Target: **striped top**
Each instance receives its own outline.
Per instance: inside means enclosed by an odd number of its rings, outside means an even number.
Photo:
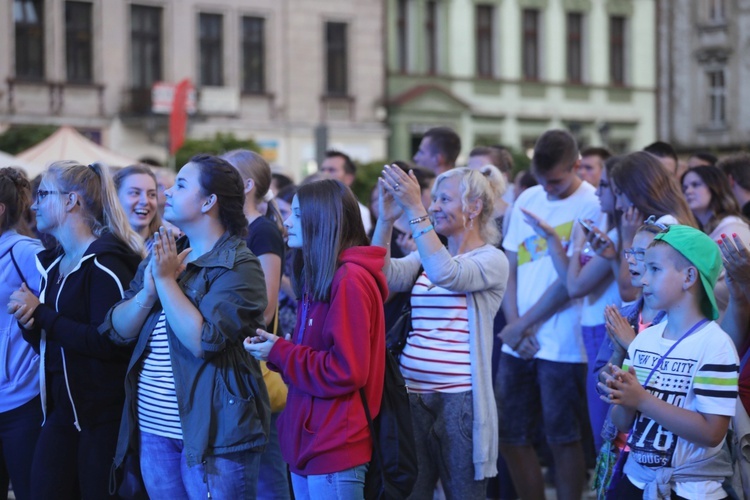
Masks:
[[[413,286],[411,297],[412,315],[412,328],[400,358],[401,372],[410,391],[417,393],[439,392],[454,393],[471,391],[471,370],[466,293],[457,293],[432,284],[424,271]]]
[[[150,335],[139,374],[137,396],[137,404],[139,427],[140,431],[164,437],[181,440],[183,437],[171,363],[168,338],[167,338],[165,313],[162,311],[153,331]]]

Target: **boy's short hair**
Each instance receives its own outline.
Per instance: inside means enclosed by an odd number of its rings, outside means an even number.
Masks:
[[[714,292],[714,288],[722,268],[721,254],[718,245],[705,233],[689,226],[681,225],[672,225],[664,232],[656,235],[653,244],[666,243],[682,256],[689,266],[695,267],[698,272],[704,293],[701,303],[701,310],[706,317],[713,320],[718,319],[719,313]],[[686,267],[680,265],[678,260],[675,267],[680,268]]]
[[[461,141],[459,136],[452,128],[446,127],[434,127],[425,132],[424,137],[430,138],[430,144],[433,153],[442,154],[447,164],[454,165],[461,151]]]
[[[539,137],[535,145],[532,161],[533,168],[538,172],[546,173],[562,164],[572,169],[579,157],[579,151],[574,137],[568,131],[556,129],[558,130],[549,130]]]

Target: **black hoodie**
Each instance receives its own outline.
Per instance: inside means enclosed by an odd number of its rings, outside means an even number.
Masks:
[[[44,251],[37,255],[37,265],[42,276],[40,303],[34,314],[34,329],[23,331],[24,338],[41,354],[42,398],[42,402],[48,424],[73,425],[79,428],[120,420],[124,399],[124,378],[132,349],[115,345],[97,331],[110,307],[121,300],[141,260],[125,243],[110,233],[105,233],[91,244],[75,268],[65,276],[60,275],[59,264],[63,254],[61,247]]]

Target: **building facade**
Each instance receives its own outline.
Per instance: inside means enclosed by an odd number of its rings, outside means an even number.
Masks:
[[[656,139],[656,29],[655,0],[387,0],[388,51],[386,100],[391,130],[390,149],[393,158],[410,158],[425,130],[435,125],[448,125],[456,129],[464,141],[464,156],[472,145],[498,143],[527,151],[541,133],[552,127],[568,128],[583,145],[606,145],[618,152],[639,149]]]
[[[209,138],[219,131],[258,141],[267,157],[297,177],[305,174],[315,157],[315,129],[327,129],[328,145],[342,149],[363,162],[386,157],[387,130],[383,120],[384,55],[383,42],[384,7],[382,2],[369,0],[5,0],[0,3],[0,125],[33,124],[71,125],[88,132],[109,148],[132,157],[151,156],[166,160],[168,135],[168,115],[153,113],[152,88],[155,82],[176,83],[188,77],[196,89],[195,112],[189,119],[188,137]]]
[[[750,29],[750,0],[660,0],[658,13],[659,35],[658,60],[658,129],[660,137],[674,144],[677,149],[685,152],[696,150],[730,151],[750,148],[750,108],[746,105],[750,100]]]

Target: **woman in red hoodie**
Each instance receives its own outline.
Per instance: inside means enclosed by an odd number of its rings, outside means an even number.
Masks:
[[[386,249],[369,246],[355,197],[345,185],[336,180],[323,180],[301,187],[292,202],[292,214],[284,223],[288,231],[288,246],[295,250],[293,276],[295,289],[300,301],[295,331],[282,339],[259,329],[255,337],[246,339],[245,347],[257,359],[268,361],[269,368],[279,371],[289,387],[287,405],[277,421],[282,455],[290,465],[294,494],[297,499],[318,498],[363,499],[364,479],[372,452],[372,440],[359,391],[362,387],[374,418],[380,406],[384,378],[385,344],[383,302],[387,294],[387,285],[382,270]]]

